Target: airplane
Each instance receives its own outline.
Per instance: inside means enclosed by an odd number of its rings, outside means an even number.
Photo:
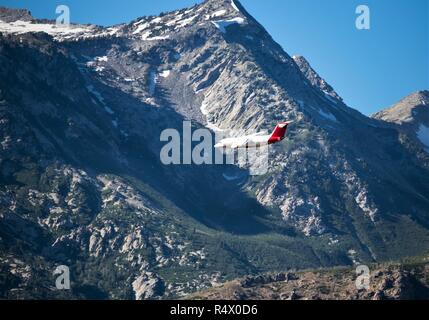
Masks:
[[[291,121],[284,122],[278,123],[271,135],[266,135],[263,133],[258,133],[251,135],[241,137],[231,138],[227,138],[219,141],[214,147],[217,149],[232,149],[234,150],[242,148],[247,148],[245,149],[253,148],[257,148],[261,146],[265,146],[273,144],[284,140],[288,125],[292,123]]]

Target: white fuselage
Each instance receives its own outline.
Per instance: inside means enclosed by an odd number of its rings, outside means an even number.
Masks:
[[[270,135],[260,135],[256,134],[247,136],[232,138],[227,138],[220,141],[214,147],[220,149],[222,148],[227,149],[250,148],[256,148],[261,146],[265,146],[269,144]]]

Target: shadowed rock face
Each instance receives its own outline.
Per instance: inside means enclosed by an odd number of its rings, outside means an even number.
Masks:
[[[302,59],[292,59],[237,1],[211,0],[190,8],[166,13],[161,16],[141,17],[129,23],[110,27],[83,25],[60,28],[45,20],[15,23],[17,12],[2,10],[0,42],[0,264],[5,274],[1,297],[160,298],[181,296],[236,277],[263,272],[348,264],[421,254],[429,249],[429,186],[428,155],[420,143],[407,138],[398,127],[365,116],[345,105],[332,88]],[[251,134],[257,130],[270,130],[280,121],[295,120],[285,141],[271,149],[267,175],[254,177],[249,175],[248,166],[163,166],[159,160],[161,131],[170,127],[181,131],[184,120],[192,120],[195,129],[207,126],[213,130],[240,129]],[[77,288],[67,293],[38,289],[52,287],[52,272],[58,264],[70,265]]]

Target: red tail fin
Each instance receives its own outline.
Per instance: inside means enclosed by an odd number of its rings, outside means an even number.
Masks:
[[[281,141],[284,139],[287,129],[288,125],[292,122],[280,122],[276,127],[270,137],[268,143],[271,144]]]

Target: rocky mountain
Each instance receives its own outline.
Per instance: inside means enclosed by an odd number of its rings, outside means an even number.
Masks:
[[[326,267],[387,260],[425,253],[429,247],[429,153],[417,141],[406,139],[397,127],[378,119],[371,119],[348,107],[303,58],[291,58],[237,0],[208,0],[190,8],[137,19],[129,23],[110,27],[87,25],[56,26],[54,21],[32,19],[27,11],[2,8],[0,12],[0,236],[0,296],[4,298],[65,298],[156,299],[178,297],[242,276],[290,269]],[[163,165],[160,159],[160,133],[167,128],[182,130],[184,120],[191,120],[193,129],[207,127],[216,132],[268,130],[284,119],[295,121],[288,134],[288,139],[270,150],[268,172],[260,176],[251,176],[247,165]],[[53,272],[58,265],[68,265],[71,276],[71,291],[56,290]]]
[[[403,133],[407,134],[407,136],[422,147],[427,151],[429,150],[429,91],[423,90],[412,94],[406,97],[396,104],[389,108],[381,111],[372,116],[373,118],[385,121],[391,124]]]
[[[18,21],[29,21],[33,20],[33,18],[28,10],[22,9],[14,9],[12,10],[8,8],[2,7],[0,7],[0,20],[3,22],[10,23]]]

